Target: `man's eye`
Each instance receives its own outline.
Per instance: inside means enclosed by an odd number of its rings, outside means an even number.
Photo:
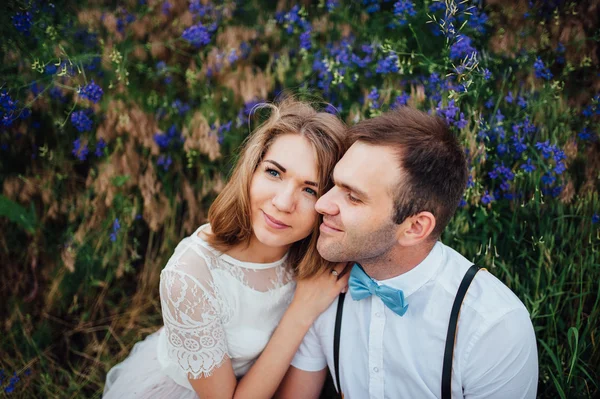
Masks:
[[[360,200],[359,199],[354,197],[349,193],[348,194],[348,198],[351,202],[356,203],[360,202]]]
[[[274,177],[279,177],[280,175],[281,174],[277,171],[273,169],[269,168],[267,168],[265,172]]]

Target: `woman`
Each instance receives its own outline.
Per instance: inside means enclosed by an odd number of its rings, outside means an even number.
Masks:
[[[344,265],[332,265],[322,259],[316,249],[320,218],[314,208],[317,198],[330,187],[329,176],[346,149],[343,123],[335,116],[314,110],[310,105],[287,98],[278,105],[267,105],[272,111],[270,118],[247,139],[230,180],[211,206],[208,216],[209,222],[180,242],[161,274],[160,293],[164,327],[136,345],[127,359],[108,372],[104,398],[269,398],[273,396],[308,328],[347,285],[348,273],[343,273]]]

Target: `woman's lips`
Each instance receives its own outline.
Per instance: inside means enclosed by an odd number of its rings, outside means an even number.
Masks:
[[[290,227],[282,222],[270,216],[263,211],[264,218],[267,225],[275,229],[284,229]]]

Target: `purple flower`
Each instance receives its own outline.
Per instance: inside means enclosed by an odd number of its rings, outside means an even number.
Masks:
[[[32,23],[31,14],[28,12],[24,12],[22,13],[17,13],[12,17],[13,25],[17,30],[22,33],[26,36],[29,36]]]
[[[600,222],[600,214],[599,216],[596,212],[592,217],[592,224],[598,224],[596,223]]]
[[[505,101],[510,104],[512,104],[514,100],[512,92],[513,91],[509,91],[507,95],[506,97],[505,95]]]
[[[482,204],[487,205],[494,201],[494,197],[488,193],[487,189],[484,194],[481,198],[481,200]]]
[[[79,93],[80,97],[88,100],[94,103],[98,103],[101,98],[103,94],[103,89],[95,83],[93,79],[92,82],[82,88]]]
[[[311,43],[311,30],[312,29],[308,28],[300,35],[300,48],[307,50],[311,49],[312,44]]]
[[[87,158],[89,152],[87,144],[86,144],[82,146],[81,143],[81,138],[77,138],[73,143],[73,148],[72,153],[77,159],[81,161],[85,161]]]
[[[103,155],[103,151],[105,147],[106,149],[106,142],[102,138],[97,142],[95,152],[96,157],[100,157]]]
[[[394,4],[394,8],[393,13],[396,16],[398,25],[404,25],[408,22],[406,17],[412,17],[416,15],[416,13],[413,2],[409,0],[399,0]]]
[[[477,50],[472,45],[471,38],[463,34],[458,34],[456,37],[456,40],[452,45],[450,49],[450,58],[453,60],[461,59],[466,57],[470,57],[473,55],[477,55]]]
[[[390,52],[390,54],[383,58],[378,61],[376,69],[376,73],[381,74],[385,74],[398,72],[399,68],[398,67],[398,56],[394,52]]]
[[[489,69],[485,68],[483,71],[483,76],[485,80],[489,80],[492,76],[491,71],[490,73]]]
[[[239,58],[239,56],[236,49],[231,49],[231,50],[228,56],[228,60],[230,64],[230,65],[235,63]]]
[[[161,9],[163,15],[169,15],[172,8],[172,6],[168,1],[164,1],[166,2],[163,2]]]
[[[376,109],[378,109],[380,106],[378,100],[380,96],[378,91],[377,88],[373,88],[369,94],[368,93],[367,99],[370,100],[371,104],[371,108]]]
[[[522,168],[525,172],[530,173],[537,169],[536,168],[535,165],[532,164],[531,159],[528,159],[527,162],[521,165],[521,170]]]
[[[333,10],[339,6],[339,4],[338,0],[327,0],[326,5],[327,10],[328,12],[332,12]]]
[[[172,159],[170,155],[169,154],[166,158],[164,155],[160,155],[157,161],[157,165],[162,166],[164,171],[168,171],[169,168],[172,163]]]
[[[410,99],[410,95],[404,92],[402,92],[402,94],[396,97],[395,101],[392,106],[393,109],[398,107],[407,105],[407,101]]]
[[[553,76],[549,69],[545,65],[543,61],[538,56],[534,64],[535,77],[540,78],[547,80],[550,80]]]
[[[71,122],[79,132],[83,132],[88,131],[92,129],[93,123],[89,116],[92,114],[92,111],[88,109],[89,110],[84,110],[73,112],[71,115]]]
[[[203,23],[199,23],[184,30],[182,38],[187,41],[192,45],[198,48],[205,45],[209,44],[211,40],[209,29],[202,24]]]
[[[115,219],[112,225],[112,231],[110,235],[110,241],[115,242],[117,239],[117,235],[121,227],[118,218],[115,218]]]

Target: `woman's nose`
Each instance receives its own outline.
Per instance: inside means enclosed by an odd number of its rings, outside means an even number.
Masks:
[[[283,212],[287,212],[289,213],[294,211],[295,205],[296,200],[294,190],[290,185],[283,188],[277,192],[273,198],[272,203],[279,211]]]

